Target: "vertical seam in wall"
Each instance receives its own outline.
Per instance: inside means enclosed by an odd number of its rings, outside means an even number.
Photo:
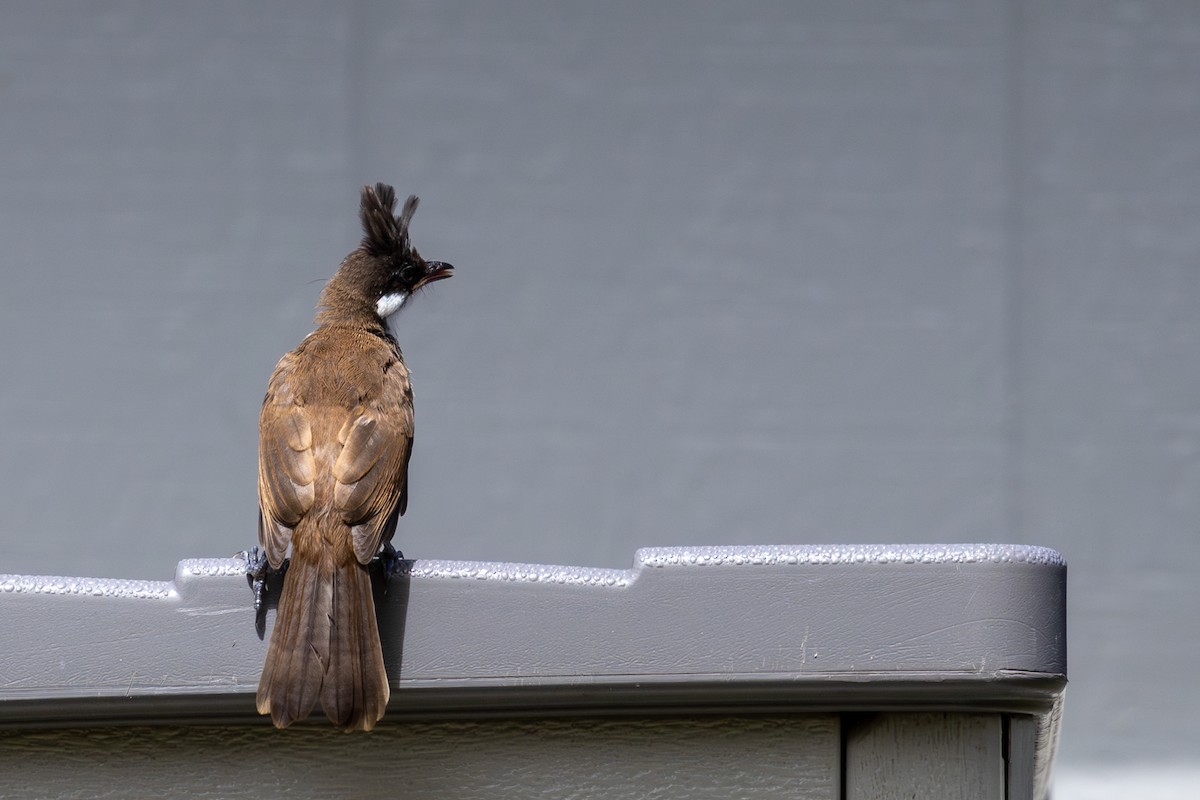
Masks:
[[[1003,356],[1004,428],[1004,459],[1003,514],[1007,537],[1019,542],[1024,541],[1024,450],[1023,319],[1024,255],[1022,197],[1026,184],[1022,148],[1024,140],[1024,99],[1023,86],[1025,22],[1023,0],[1006,0],[1006,27],[1004,36],[1003,183],[1003,233],[1002,258],[1004,274],[1004,352]]]
[[[1004,789],[1003,796],[1004,800],[1015,800],[1012,796],[1013,791],[1012,780],[1013,770],[1012,766],[1011,737],[1011,714],[1001,714],[1001,752],[1003,767],[1003,785]]]
[[[850,725],[846,714],[842,713],[838,716],[839,738],[838,790],[838,800],[848,800],[847,777],[847,767],[848,747],[847,736]]]

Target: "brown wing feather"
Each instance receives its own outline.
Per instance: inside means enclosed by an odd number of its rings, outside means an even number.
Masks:
[[[272,376],[260,415],[259,475],[258,488],[260,511],[259,541],[273,567],[278,567],[284,560],[294,527],[312,507],[315,499],[316,464],[312,448],[312,429],[303,408],[294,404],[288,381],[293,361],[289,354],[280,362]]]
[[[396,518],[406,505],[407,487],[407,470],[412,441],[413,421],[411,395],[406,373],[401,369],[392,369],[385,376],[382,396],[378,403],[356,409],[338,435],[344,446],[333,468],[335,507],[352,530],[355,555],[364,564],[374,557],[383,543],[394,533]]]

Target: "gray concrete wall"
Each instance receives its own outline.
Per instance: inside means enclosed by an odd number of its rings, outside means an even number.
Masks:
[[[380,179],[424,197],[413,231],[420,250],[460,268],[404,314],[402,342],[415,377],[418,431],[410,507],[397,538],[407,555],[627,567],[637,546],[716,543],[1010,541],[1058,547],[1071,563],[1071,675],[1061,765],[1183,764],[1200,750],[1190,666],[1200,655],[1193,570],[1200,546],[1200,5],[1190,2],[1029,3],[1016,0],[862,2],[518,4],[444,3],[4,3],[0,24],[0,571],[169,579],[179,557],[226,555],[253,541],[257,405],[274,361],[308,331],[319,285],[356,241],[356,187]]]

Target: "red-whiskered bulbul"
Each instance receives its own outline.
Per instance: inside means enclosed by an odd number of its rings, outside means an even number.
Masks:
[[[307,717],[318,701],[331,722],[346,730],[370,730],[383,715],[390,695],[378,629],[368,565],[388,545],[407,504],[407,472],[413,437],[413,407],[409,373],[388,323],[422,287],[453,274],[450,264],[424,260],[410,243],[408,227],[419,200],[410,195],[398,217],[394,216],[395,192],[391,186],[379,184],[362,188],[360,214],[364,235],[360,246],[346,257],[321,293],[315,330],[279,361],[270,379],[261,412],[258,491],[260,507],[259,543],[271,568],[280,569],[290,548],[291,552],[257,694],[257,708],[281,728]]]

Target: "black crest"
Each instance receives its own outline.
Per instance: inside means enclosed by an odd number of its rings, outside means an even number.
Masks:
[[[399,217],[393,216],[396,197],[394,187],[378,182],[374,187],[364,185],[361,195],[360,216],[364,233],[361,247],[370,254],[377,256],[405,256],[412,253],[407,229],[419,202],[415,195],[408,197]]]

